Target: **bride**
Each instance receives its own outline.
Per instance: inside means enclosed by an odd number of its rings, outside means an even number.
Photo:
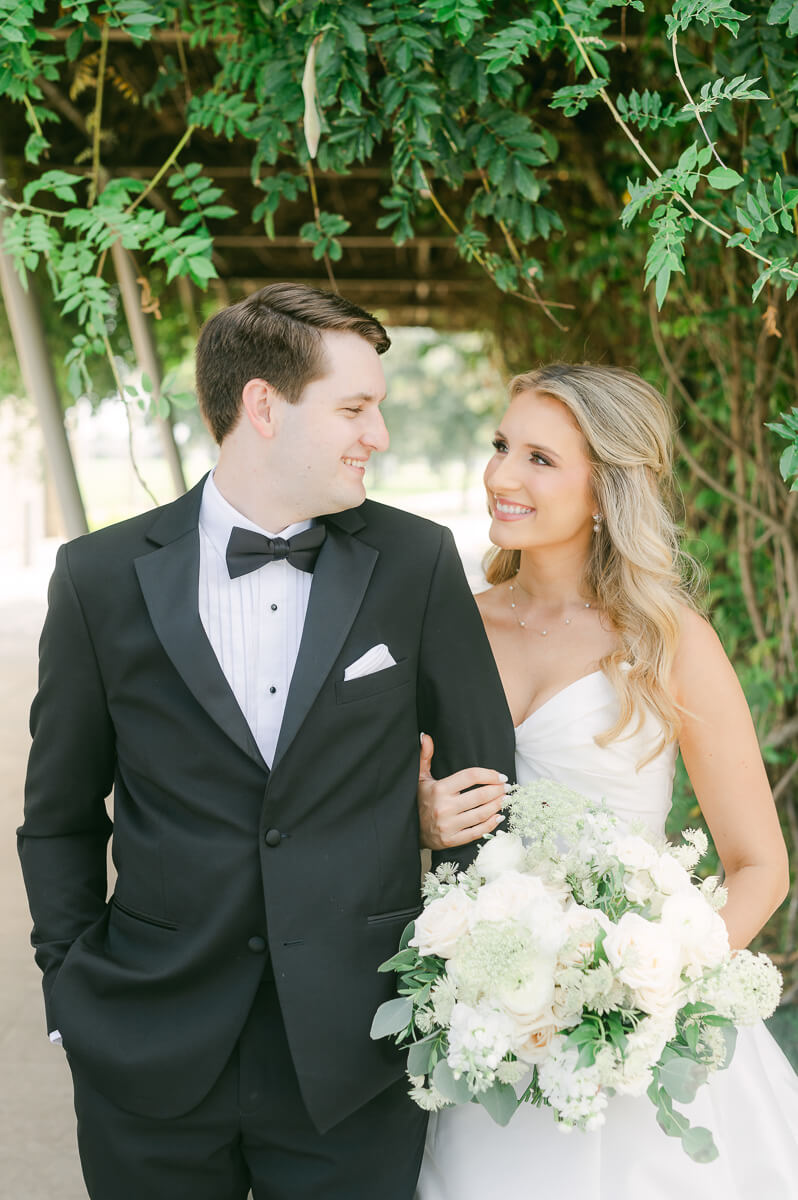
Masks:
[[[745,947],[784,899],[790,882],[786,851],[749,711],[737,678],[711,626],[694,608],[684,583],[675,530],[665,502],[671,480],[671,421],[664,399],[631,372],[602,366],[557,364],[516,377],[484,477],[491,517],[488,589],[477,598],[516,727],[516,770],[519,783],[549,776],[593,799],[605,798],[622,819],[635,819],[662,833],[669,806],[678,749],[723,864],[729,900],[722,911],[732,948]],[[416,1200],[482,1200],[486,1197],[601,1200],[794,1200],[798,1195],[798,1079],[762,1024],[741,1031],[732,1065],[703,1088],[684,1114],[712,1131],[720,1153],[712,1164],[696,1164],[656,1125],[654,1105],[645,1097],[615,1096],[599,1131],[560,1136],[550,1111],[523,1105],[505,1128],[495,1125],[480,1104],[448,1109],[432,1115]],[[497,828],[501,799],[496,785],[460,792],[477,778],[472,771],[436,781],[431,777],[432,740],[424,734],[419,802],[426,843],[442,862],[460,847]]]

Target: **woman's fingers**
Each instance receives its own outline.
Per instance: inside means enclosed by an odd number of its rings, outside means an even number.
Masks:
[[[421,748],[419,768],[419,780],[425,780],[432,779],[432,761],[434,754],[434,742],[431,736],[425,733],[421,733],[420,738]]]
[[[505,818],[502,814],[496,815],[494,814],[478,825],[461,832],[459,836],[460,840],[453,843],[453,846],[468,844],[493,833]]]
[[[492,769],[477,767],[469,767],[437,781],[441,785],[445,785],[446,792],[459,793],[465,793],[467,789],[476,789],[481,785],[503,785],[508,781],[506,776]],[[462,803],[459,807],[466,808],[472,807],[471,798],[475,793],[469,792],[461,795]]]
[[[444,780],[421,783],[419,790],[419,807],[423,844],[431,849],[440,850],[466,844],[493,830],[499,822],[497,818],[505,798],[505,783],[485,785],[464,793],[452,789],[453,776]],[[497,772],[487,772],[495,780],[499,777]]]

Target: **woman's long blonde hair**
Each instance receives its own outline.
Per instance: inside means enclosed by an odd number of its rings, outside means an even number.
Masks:
[[[691,594],[698,567],[681,549],[670,506],[672,490],[672,414],[659,392],[631,371],[598,365],[555,363],[515,377],[510,384],[510,398],[531,390],[560,401],[572,415],[585,438],[592,467],[591,489],[603,521],[593,536],[583,584],[618,633],[619,646],[599,663],[619,696],[619,716],[613,726],[595,738],[600,747],[614,741],[636,717],[634,733],[641,727],[648,709],[662,720],[664,739],[638,766],[643,765],[679,736],[680,711],[670,691],[669,682],[680,632],[680,606],[693,603]],[[521,551],[493,548],[484,560],[487,581],[494,585],[514,577],[520,566]]]

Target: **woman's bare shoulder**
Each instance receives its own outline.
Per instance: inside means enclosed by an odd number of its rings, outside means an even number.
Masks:
[[[733,668],[726,654],[719,637],[707,616],[684,603],[680,608],[680,634],[673,665],[672,681],[675,692],[683,703],[689,694],[704,692],[722,686],[734,676]]]

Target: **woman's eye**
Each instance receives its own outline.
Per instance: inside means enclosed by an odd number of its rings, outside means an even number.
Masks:
[[[498,453],[505,453],[507,450],[507,445],[502,439],[496,438],[491,443],[494,449]]]
[[[541,454],[537,453],[533,453],[530,457],[531,461],[538,463],[545,466],[551,466],[550,461]]]

